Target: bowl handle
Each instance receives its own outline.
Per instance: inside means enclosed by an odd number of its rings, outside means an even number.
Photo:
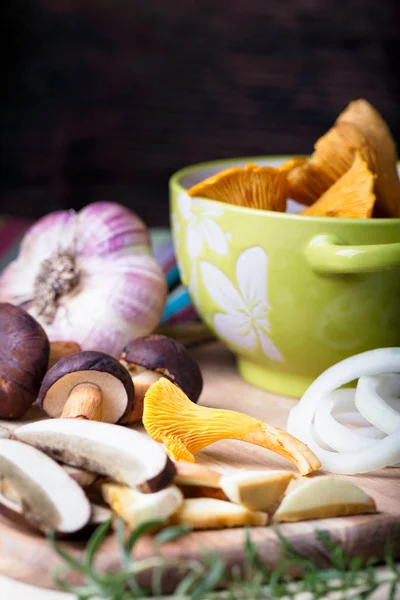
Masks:
[[[313,237],[306,247],[305,251],[306,259],[313,270],[320,275],[339,275],[348,274],[369,273],[400,268],[400,243],[378,244],[352,246],[343,244],[339,238],[333,235],[323,234]]]

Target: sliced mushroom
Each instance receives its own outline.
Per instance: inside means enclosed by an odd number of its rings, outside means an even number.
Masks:
[[[51,529],[64,533],[71,533],[82,529],[89,521],[91,512],[90,505],[84,493],[77,483],[71,479],[61,466],[42,452],[26,444],[13,440],[1,439],[0,444],[0,477],[8,482],[15,495],[11,500],[21,505],[24,517],[36,527],[44,531]]]
[[[267,511],[276,506],[277,502],[281,499],[294,475],[294,473],[287,471],[261,471],[241,471],[227,475],[223,475],[220,480],[220,486],[230,501],[244,506],[250,510]]]
[[[139,488],[144,493],[157,491],[167,486],[175,475],[175,467],[163,448],[144,434],[131,429],[95,421],[75,419],[48,419],[21,426],[14,431],[14,436],[18,439],[39,448],[57,460],[79,468],[106,476],[120,483]]]
[[[112,511],[108,508],[97,504],[91,503],[91,516],[89,521],[89,525],[98,525],[103,523],[113,517]]]
[[[221,488],[217,488],[198,485],[181,485],[180,488],[185,498],[213,498],[221,500],[228,500],[228,498]]]
[[[268,514],[261,512],[252,512],[242,506],[222,500],[210,498],[192,498],[190,499],[185,499],[180,508],[171,517],[170,522],[173,524],[182,524],[189,525],[196,529],[210,529],[241,526],[248,525],[262,526],[267,524],[268,520]]]
[[[49,342],[45,331],[30,315],[20,308],[7,303],[0,303],[0,419],[17,419],[23,416],[35,401],[43,378],[46,372],[49,358]]]
[[[80,345],[75,342],[71,341],[51,341],[50,344],[50,354],[49,358],[48,369],[52,368],[56,362],[68,355],[78,352],[80,352],[81,348]]]
[[[81,487],[85,488],[90,486],[94,484],[99,477],[98,474],[90,472],[67,465],[63,465],[64,470],[68,473],[68,475],[78,483]]]
[[[10,436],[10,431],[8,429],[1,426],[0,427],[0,439],[9,438]]]
[[[43,380],[39,393],[38,399],[44,411],[51,417],[80,418],[111,423],[123,422],[131,412],[134,398],[134,388],[128,372],[116,359],[109,355],[100,352],[90,351],[84,351],[68,355],[61,359],[48,371]]]
[[[274,516],[274,520],[278,522],[292,522],[313,519],[336,517],[376,512],[376,506],[374,500],[361,489],[354,484],[347,480],[330,476],[322,476],[308,480],[285,496]]]
[[[199,486],[215,488],[219,488],[220,484],[221,474],[203,465],[182,461],[175,462],[176,472],[174,479],[175,483],[182,486]]]
[[[135,339],[125,346],[120,356],[119,360],[127,369],[131,375],[135,389],[135,398],[134,407],[129,418],[129,422],[134,422],[142,419],[144,396],[149,387],[161,377],[166,377],[182,389],[192,402],[197,402],[203,387],[203,378],[199,367],[185,346],[173,339],[163,335],[154,334]]]
[[[102,485],[102,491],[104,499],[111,507],[115,513],[120,516],[132,529],[147,521],[156,520],[165,521],[183,504],[183,496],[181,491],[174,485],[169,486],[158,492],[151,494],[144,494],[140,492],[118,484],[110,483],[106,483]]]

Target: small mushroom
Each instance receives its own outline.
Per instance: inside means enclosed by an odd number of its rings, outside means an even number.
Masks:
[[[68,475],[63,468],[41,451],[19,441],[4,439],[0,441],[0,478],[9,482],[7,487],[2,486],[2,490],[9,503],[9,508],[22,507],[21,511],[25,518],[36,527],[45,532],[52,528],[61,533],[72,533],[81,529],[88,523],[91,513],[90,504],[80,486],[72,479]]]
[[[39,448],[60,462],[102,475],[131,487],[136,487],[145,493],[157,491],[167,486],[174,477],[176,470],[173,463],[168,457],[163,447],[152,440],[146,435],[135,430],[102,422],[77,419],[48,419],[20,426],[13,433],[15,438]]]
[[[46,374],[39,391],[38,399],[44,411],[51,417],[76,418],[100,421],[111,423],[124,422],[127,416],[131,413],[134,396],[134,388],[128,372],[116,359],[109,355],[100,352],[90,351],[83,351],[66,356],[58,361]]]
[[[199,367],[185,346],[173,339],[163,335],[154,334],[134,339],[125,346],[119,358],[120,362],[126,367],[132,378],[135,389],[135,398],[134,407],[127,421],[131,423],[142,419],[144,397],[146,392],[152,384],[162,377],[167,378],[181,388],[192,402],[197,402],[203,387],[203,378]]]
[[[81,352],[81,347],[76,342],[70,341],[51,341],[50,344],[50,354],[49,358],[48,369],[54,366],[54,364],[64,357],[77,352]]]
[[[42,327],[27,313],[19,307],[6,303],[0,303],[0,419],[16,419],[21,418],[35,401],[43,378],[46,372],[49,358],[49,342],[46,334]]]
[[[158,492],[151,494],[144,494],[125,486],[113,483],[106,483],[102,485],[102,491],[104,499],[111,507],[115,513],[120,516],[132,529],[148,521],[157,520],[166,520],[179,509],[183,502],[183,496],[181,491],[174,485],[169,486]]]
[[[153,439],[163,444],[171,457],[176,461],[194,462],[194,454],[211,444],[218,441],[228,439],[237,440],[257,445],[273,451],[294,463],[303,476],[320,468],[320,462],[313,452],[301,441],[284,431],[243,413],[224,409],[217,409],[197,405],[190,401],[182,390],[165,378],[161,378],[149,388],[145,396],[143,422],[146,430]]]
[[[222,500],[211,498],[191,498],[185,500],[177,511],[171,516],[170,520],[171,524],[189,525],[196,529],[210,529],[250,525],[257,526],[263,526],[267,524],[268,520],[268,514],[261,512],[254,512],[247,509],[245,507]]]

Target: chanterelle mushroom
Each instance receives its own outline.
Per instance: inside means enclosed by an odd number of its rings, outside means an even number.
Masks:
[[[43,531],[47,531],[51,528],[63,533],[71,533],[79,530],[87,524],[90,518],[91,512],[90,504],[80,486],[66,473],[64,469],[53,460],[35,448],[19,441],[4,439],[0,439],[0,478],[8,482],[13,492],[13,503],[22,507],[21,511],[27,520]]]
[[[119,358],[120,362],[125,366],[131,375],[135,389],[135,398],[134,407],[128,422],[133,422],[142,419],[144,396],[149,387],[161,377],[166,377],[182,389],[192,402],[197,402],[202,390],[203,384],[202,374],[198,365],[184,345],[169,337],[162,335],[154,334],[134,339],[125,346]]]
[[[116,359],[109,355],[100,352],[90,351],[83,351],[66,356],[57,362],[47,373],[44,378],[39,392],[38,399],[44,411],[51,417],[81,418],[112,423],[123,422],[132,410],[134,395],[134,387],[128,372]]]
[[[46,334],[41,326],[27,313],[19,307],[6,303],[0,303],[0,419],[18,419],[24,415],[36,399],[42,379],[46,372],[49,356],[49,342]]]
[[[169,455],[175,460],[194,462],[194,454],[214,442],[225,439],[233,439],[254,444],[271,450],[293,462],[304,476],[320,467],[320,461],[304,443],[282,430],[244,414],[234,411],[204,407],[192,403],[182,391],[167,379],[162,378],[151,386],[145,395],[143,423],[150,436],[157,441],[163,443]]]

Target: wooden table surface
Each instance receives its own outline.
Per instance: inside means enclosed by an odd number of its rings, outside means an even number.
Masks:
[[[316,530],[321,530],[330,535],[333,540],[339,541],[349,554],[382,557],[387,542],[391,542],[396,556],[400,559],[400,468],[392,468],[364,475],[349,477],[375,498],[379,513],[372,515],[321,520],[281,525],[280,530],[301,553],[316,560],[321,566],[327,564],[327,552],[315,536]],[[197,349],[195,354],[201,364],[206,384],[200,402],[205,405],[239,410],[281,427],[285,425],[288,411],[294,404],[294,400],[269,394],[251,386],[242,380],[237,373],[233,356],[217,342]],[[46,588],[53,588],[51,572],[60,563],[45,540],[20,524],[13,523],[5,516],[0,513],[0,574],[22,582]],[[238,469],[281,468],[294,470],[292,464],[269,451],[239,442],[226,441],[217,443],[196,455],[198,462],[210,465],[222,472],[231,472]],[[194,532],[178,542],[167,544],[164,551],[174,557],[199,557],[203,548],[209,548],[224,555],[229,565],[240,562],[243,556],[244,530],[239,528],[214,531],[202,531]],[[251,536],[257,546],[260,557],[268,564],[273,565],[278,560],[280,543],[274,527],[258,527],[252,529]],[[117,569],[120,562],[113,538],[109,537],[98,556],[98,568],[110,571]],[[151,554],[151,541],[147,539],[139,543],[138,554],[144,556]],[[83,542],[66,542],[70,550],[78,556],[82,553]]]

